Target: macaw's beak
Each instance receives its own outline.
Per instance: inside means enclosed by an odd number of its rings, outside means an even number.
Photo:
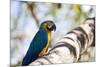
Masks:
[[[53,31],[57,30],[56,29],[56,26],[53,21],[49,21],[48,24],[48,30]]]
[[[54,23],[52,27],[51,26],[52,30],[56,31],[56,25]]]

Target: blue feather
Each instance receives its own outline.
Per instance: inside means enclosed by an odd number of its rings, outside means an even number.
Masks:
[[[24,65],[24,66],[29,64],[37,59],[39,56],[38,56],[42,49],[46,46],[48,39],[48,34],[46,30],[43,28],[41,26],[39,30],[32,41],[26,54],[23,60],[22,65]]]

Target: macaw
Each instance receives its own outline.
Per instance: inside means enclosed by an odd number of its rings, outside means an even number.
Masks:
[[[46,54],[48,49],[50,45],[51,39],[51,31],[55,31],[56,30],[56,26],[53,21],[48,20],[46,21],[45,21],[41,24],[39,29],[35,36],[31,42],[28,50],[24,58],[23,57],[22,65],[25,66],[29,64],[39,58]]]

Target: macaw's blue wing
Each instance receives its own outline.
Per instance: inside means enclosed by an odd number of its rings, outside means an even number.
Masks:
[[[47,31],[44,29],[40,29],[35,36],[31,43],[26,55],[23,60],[22,65],[27,65],[31,63],[31,62],[35,60],[40,56],[38,56],[41,51],[46,45],[48,40],[47,39]]]

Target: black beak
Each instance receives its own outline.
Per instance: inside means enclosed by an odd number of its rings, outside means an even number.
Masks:
[[[56,25],[52,22],[48,24],[50,24],[51,25],[47,28],[51,31],[55,31],[56,29]]]
[[[56,31],[56,25],[54,24],[53,23],[52,30]]]

